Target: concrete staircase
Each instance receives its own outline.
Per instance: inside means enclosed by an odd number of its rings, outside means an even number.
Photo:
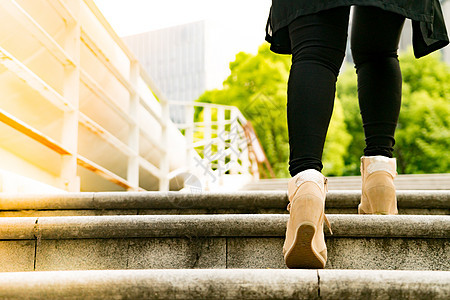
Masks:
[[[443,174],[401,174],[397,176],[394,183],[397,190],[450,190],[450,173],[445,173]],[[278,179],[263,179],[244,185],[241,190],[250,190],[254,191],[267,190],[287,190],[288,178],[280,178]],[[361,190],[361,176],[343,176],[341,177],[329,177],[329,190]]]
[[[168,193],[85,193],[58,195],[0,195],[0,299],[59,299],[63,298],[86,299],[240,299],[450,299],[450,191],[442,190],[414,191],[398,190],[399,216],[365,216],[355,215],[360,195],[359,191],[332,191],[328,193],[326,207],[334,235],[325,230],[329,257],[325,270],[289,270],[285,268],[281,251],[288,214],[286,207],[288,201],[286,191],[252,191],[232,193],[211,193],[193,194],[172,192]]]

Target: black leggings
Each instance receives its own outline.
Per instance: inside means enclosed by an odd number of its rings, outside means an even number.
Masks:
[[[289,171],[292,177],[306,169],[322,170],[323,166],[321,161],[325,139],[333,109],[337,77],[344,57],[346,46],[350,7],[339,7],[310,15],[302,16],[294,20],[289,26],[292,51],[292,65],[289,77],[287,111],[290,150]],[[356,6],[354,10],[351,32],[351,48],[358,79],[358,96],[366,140],[365,156],[380,155],[391,157],[395,142],[394,135],[400,110],[402,78],[397,53],[400,36],[405,17],[373,7]]]

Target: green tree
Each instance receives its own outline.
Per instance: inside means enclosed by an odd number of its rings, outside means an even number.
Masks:
[[[291,56],[277,55],[271,52],[267,43],[262,45],[256,55],[241,52],[236,55],[236,60],[230,63],[231,75],[223,82],[223,89],[207,91],[197,101],[237,106],[247,119],[251,121],[277,177],[289,177],[288,168],[289,150],[286,111],[287,82],[291,63]],[[337,99],[331,124],[324,151],[324,170],[325,174],[341,175],[344,163],[343,157],[347,147],[351,140],[351,136],[346,131],[343,111]]]
[[[343,159],[344,159],[343,175],[359,175],[360,159],[365,146],[364,135],[357,94],[357,88],[356,75],[353,67],[349,64],[345,67],[345,71],[339,76],[337,86],[337,95],[341,101],[344,113],[345,126],[352,137],[352,140],[348,147]]]
[[[344,110],[342,105],[340,99],[336,99],[335,101],[333,113],[327,134],[323,156],[324,174],[329,175],[338,176],[343,175],[345,163],[345,156],[348,148],[353,139],[347,130],[347,126],[345,120]]]
[[[398,173],[443,173],[450,172],[449,162],[450,136],[450,73],[449,66],[440,60],[439,54],[430,55],[420,59],[415,59],[411,51],[400,54],[400,59],[403,80],[402,105],[395,138],[396,142],[394,155],[398,160]],[[353,139],[345,156],[344,175],[359,175],[359,159],[365,146],[362,124],[357,97],[356,75],[353,67],[348,67],[344,73],[340,76],[337,87],[337,93],[342,102],[347,128]]]
[[[450,172],[450,84],[450,67],[441,61],[438,53],[416,60],[410,51],[400,56],[403,78],[403,93],[402,108],[396,134],[396,155],[398,159],[398,173],[446,173]]]

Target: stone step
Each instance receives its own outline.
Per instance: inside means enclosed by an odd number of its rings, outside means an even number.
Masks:
[[[140,270],[76,271],[8,273],[0,273],[0,299],[175,299],[370,299],[450,299],[450,272],[437,271],[341,270],[246,270],[239,269],[228,270]]]
[[[236,214],[240,213],[249,214],[288,213],[286,209],[288,199],[286,191],[242,191],[233,193],[202,193],[196,194],[176,192],[163,193],[159,192],[140,192],[78,193],[38,195],[27,194],[19,195],[0,194],[0,217],[22,217],[112,215],[198,214],[222,214],[229,213]],[[427,215],[450,215],[450,191],[397,191],[399,214]],[[326,207],[326,213],[333,214],[357,214],[357,207],[360,201],[360,191],[331,191],[327,194]]]
[[[233,215],[176,215],[53,217],[31,218],[0,218],[0,271],[24,271],[114,269],[229,268],[285,268],[281,250],[283,244],[288,214],[237,214]],[[329,258],[326,268],[335,269],[392,269],[415,270],[450,270],[450,216],[416,216],[328,215],[334,235],[326,234]]]
[[[444,173],[442,174],[406,174],[398,175],[394,181],[397,190],[450,190],[450,173]],[[329,190],[361,190],[361,176],[343,176],[341,177],[328,177],[328,186]],[[263,179],[249,183],[241,188],[241,190],[287,190],[287,185],[289,178],[279,178],[275,179]]]

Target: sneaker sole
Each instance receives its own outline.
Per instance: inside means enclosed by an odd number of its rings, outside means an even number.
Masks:
[[[316,227],[313,223],[309,222],[302,222],[297,228],[292,246],[286,253],[285,258],[285,262],[288,268],[293,269],[293,268],[312,269],[323,269],[326,262],[322,256],[314,250],[312,243],[313,238],[316,232]]]

